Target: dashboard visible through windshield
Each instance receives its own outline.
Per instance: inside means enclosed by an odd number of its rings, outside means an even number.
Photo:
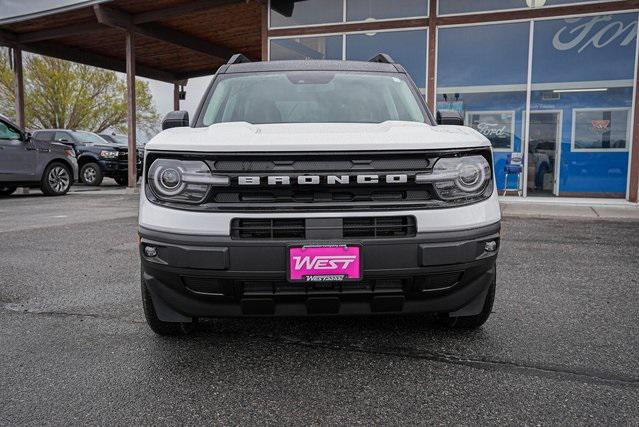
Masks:
[[[400,74],[321,71],[290,71],[227,75],[220,76],[213,86],[204,103],[197,125],[202,126],[226,122],[247,122],[253,124],[298,123],[379,123],[390,120],[426,122],[427,116],[418,98],[419,94],[412,89],[408,81]]]

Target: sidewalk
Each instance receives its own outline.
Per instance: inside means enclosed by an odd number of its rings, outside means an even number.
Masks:
[[[557,218],[575,218],[597,220],[606,220],[639,221],[639,205],[622,200],[602,199],[586,199],[552,198],[526,199],[511,197],[499,197],[503,217]]]

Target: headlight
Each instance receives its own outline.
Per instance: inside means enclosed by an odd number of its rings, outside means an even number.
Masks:
[[[171,159],[157,159],[150,166],[147,176],[147,184],[157,198],[164,201],[187,203],[202,203],[213,186],[228,186],[230,182],[229,178],[225,176],[213,175],[207,164],[201,161],[186,161]]]
[[[118,153],[119,152],[115,151],[102,150],[100,153],[100,157],[106,159],[114,159],[118,158]]]
[[[481,196],[489,196],[493,190],[490,184],[492,181],[492,175],[490,166],[488,162],[483,156],[477,155],[471,155],[473,156],[440,158],[433,167],[432,173],[428,174],[418,174],[415,180],[419,183],[431,183],[440,198],[444,200],[454,200],[475,198]]]

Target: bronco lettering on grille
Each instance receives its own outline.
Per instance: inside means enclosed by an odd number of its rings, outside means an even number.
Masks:
[[[341,185],[354,183],[361,184],[376,184],[382,182],[390,184],[404,184],[408,182],[408,174],[391,174],[385,175],[368,174],[364,175],[356,175],[352,176],[346,175],[329,175],[325,176],[315,175],[301,175],[296,177],[286,176],[270,176],[266,177],[254,176],[238,176],[238,185],[259,185],[265,182],[268,185],[291,185],[293,182],[299,185],[317,185],[321,184],[334,185]]]

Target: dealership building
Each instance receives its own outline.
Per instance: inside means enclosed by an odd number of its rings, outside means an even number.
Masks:
[[[238,1],[181,0],[81,1],[65,0],[66,7],[0,13],[0,42],[15,48],[123,71],[130,62],[137,64],[137,75],[175,83],[176,91],[188,78],[211,74],[233,52],[243,52],[253,60],[318,59],[367,60],[383,51],[407,68],[432,110],[453,110],[461,113],[467,124],[485,135],[493,144],[495,169],[499,193],[527,197],[597,197],[637,201],[639,181],[639,116],[636,112],[638,1],[520,0],[305,0]]]

